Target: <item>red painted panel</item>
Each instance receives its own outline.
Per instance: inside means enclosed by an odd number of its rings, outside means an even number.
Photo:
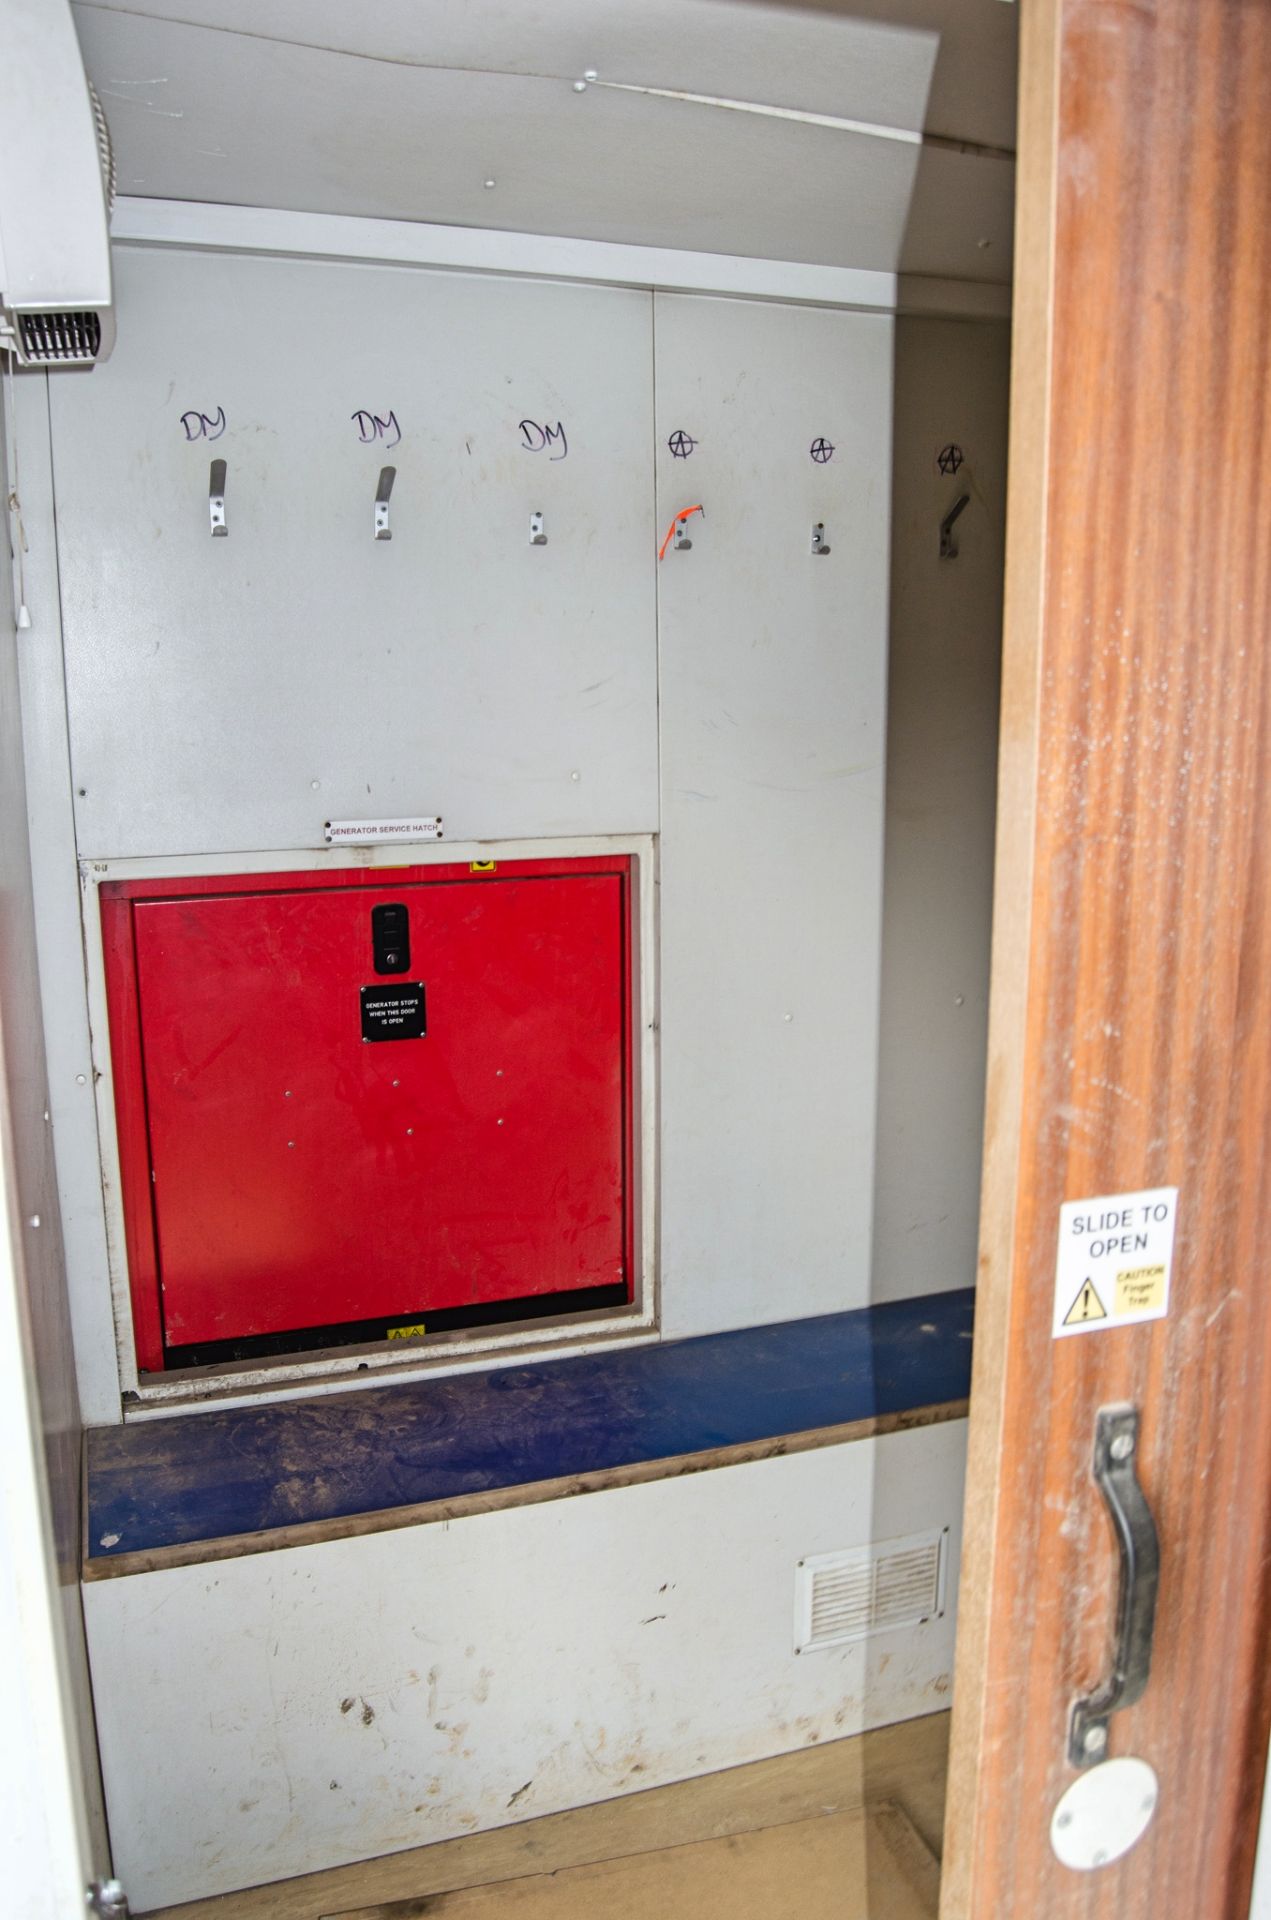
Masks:
[[[103,890],[101,913],[111,1038],[117,1133],[122,1179],[122,1200],[131,1292],[133,1327],[138,1366],[145,1371],[163,1368],[163,1335],[155,1245],[147,1122],[141,1072],[140,1031],[133,949],[131,903],[121,890]]]
[[[183,894],[149,886],[144,899],[106,901],[120,1116],[135,1130],[139,1088],[131,1086],[128,1008],[139,1008],[139,1052],[154,1182],[151,1258],[135,1143],[124,1163],[134,1293],[148,1293],[157,1267],[166,1345],[211,1342],[611,1284],[628,1275],[629,1102],[627,862],[506,865],[496,878],[449,868],[386,872],[185,883]],[[363,1041],[360,989],[418,980],[426,986],[426,1037]],[[411,962],[407,974],[377,977],[372,961],[371,908],[399,901],[410,909]],[[153,1304],[138,1302],[139,1359],[154,1367]],[[136,995],[130,995],[121,932],[130,909]]]

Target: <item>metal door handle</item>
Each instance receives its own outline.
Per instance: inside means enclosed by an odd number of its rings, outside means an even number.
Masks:
[[[1108,1724],[1114,1712],[1137,1703],[1144,1693],[1150,1672],[1159,1577],[1159,1541],[1155,1523],[1137,1477],[1136,1464],[1140,1418],[1137,1408],[1125,1405],[1100,1409],[1096,1422],[1092,1475],[1103,1494],[1115,1529],[1120,1555],[1115,1648],[1112,1674],[1093,1693],[1073,1704],[1069,1730],[1069,1760],[1074,1767],[1085,1768],[1105,1758],[1108,1742]]]

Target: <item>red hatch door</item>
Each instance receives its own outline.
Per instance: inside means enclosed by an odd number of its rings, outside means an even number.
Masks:
[[[626,919],[623,875],[592,873],[262,892],[137,901],[134,936],[164,1338],[167,1347],[239,1339],[601,1286],[626,1278]],[[372,912],[405,906],[410,960],[403,972],[376,972]],[[390,930],[389,961],[400,967],[398,915],[375,923]]]

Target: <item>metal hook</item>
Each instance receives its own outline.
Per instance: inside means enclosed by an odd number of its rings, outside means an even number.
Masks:
[[[939,558],[944,559],[952,559],[958,557],[959,545],[953,530],[955,522],[969,503],[970,495],[963,493],[940,522]]]
[[[212,537],[227,537],[225,502],[227,467],[226,459],[220,458],[212,461],[210,466],[209,499],[210,528]]]
[[[674,518],[658,551],[658,561],[662,561],[673,542],[676,550],[691,550],[692,542],[687,532],[687,524],[692,514],[700,514],[704,517],[704,507],[700,504],[695,504],[679,511]]]
[[[811,546],[810,550],[813,555],[828,555],[831,550],[825,539],[825,530],[824,523],[817,522],[813,524],[811,536]]]
[[[389,504],[397,469],[392,466],[385,466],[380,472],[374,507],[374,539],[379,540],[390,540],[392,536],[389,520]]]

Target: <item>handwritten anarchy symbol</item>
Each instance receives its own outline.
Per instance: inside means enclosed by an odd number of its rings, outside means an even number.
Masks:
[[[819,464],[825,464],[831,459],[836,449],[834,444],[823,437],[818,437],[811,443],[810,454],[813,461]]]
[[[677,429],[670,436],[667,442],[668,447],[675,459],[688,459],[699,442],[695,438],[682,429]]]

